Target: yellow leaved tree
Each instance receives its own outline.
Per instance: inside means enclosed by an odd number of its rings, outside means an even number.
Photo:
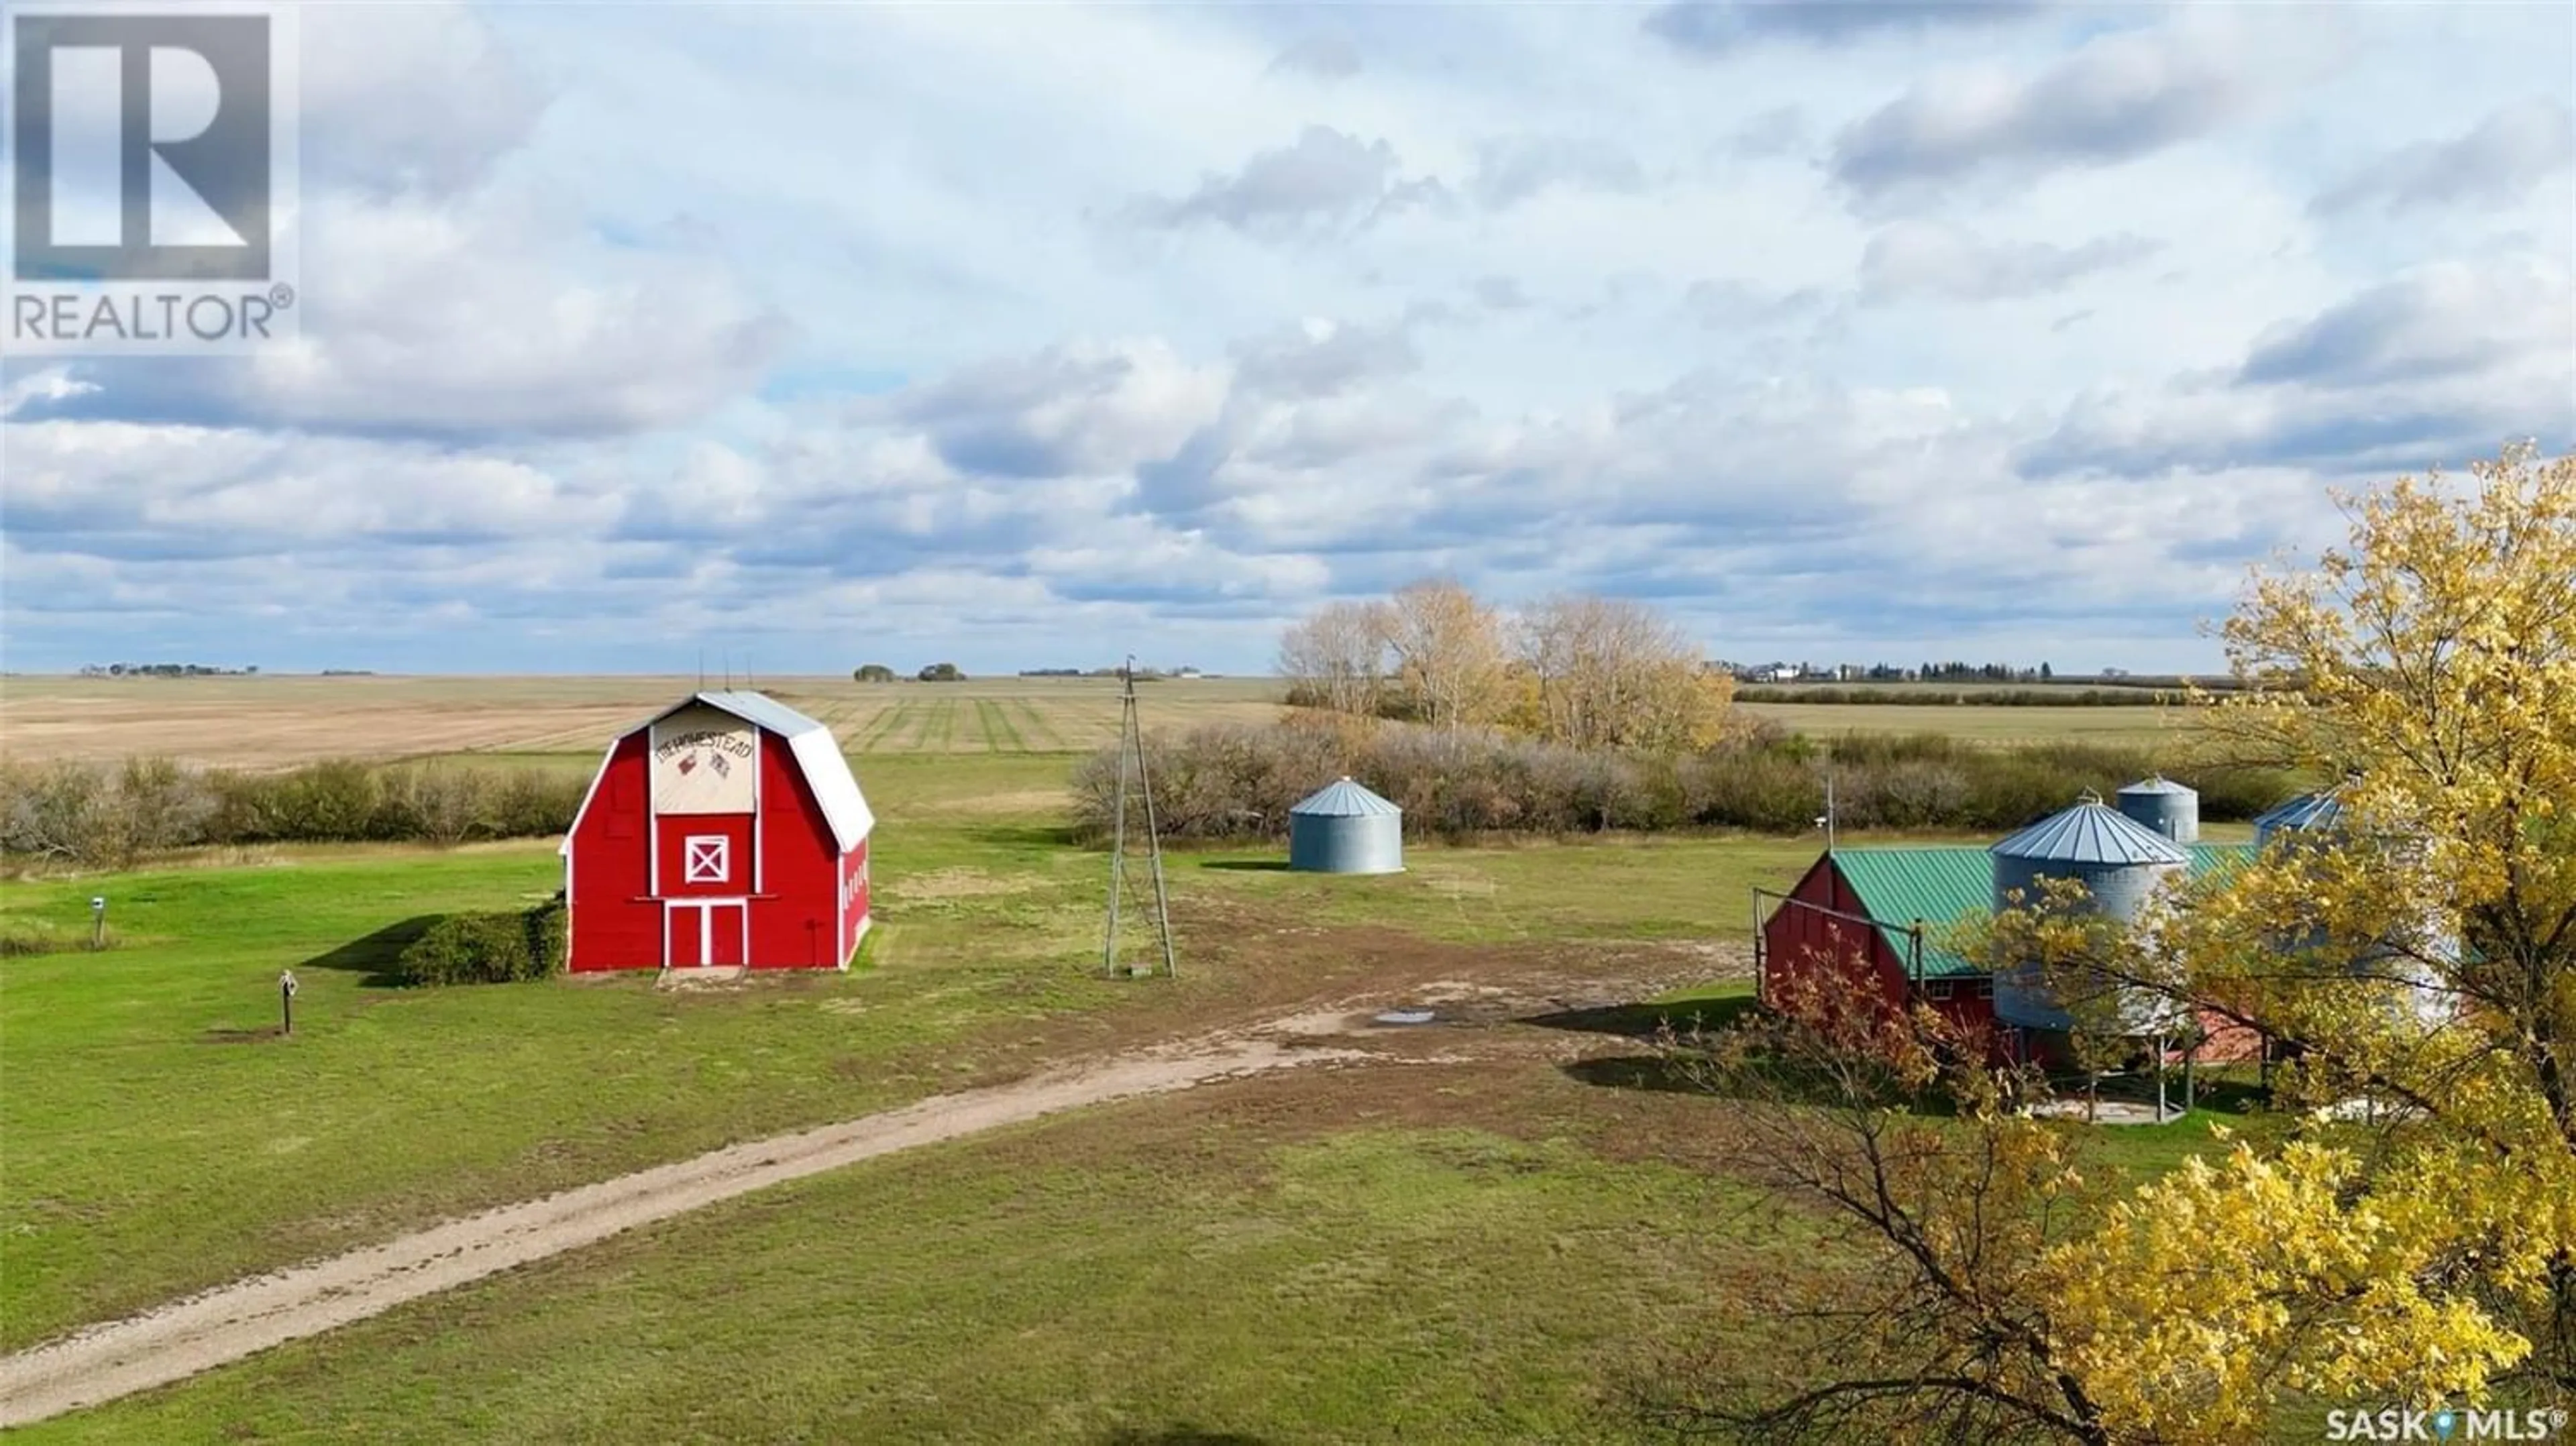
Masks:
[[[2029,924],[2013,946],[2040,951],[2060,975],[2110,976],[2172,990],[2205,1013],[2262,1031],[2286,1059],[2275,1102],[2315,1112],[2307,1137],[2269,1155],[2247,1148],[2158,1182],[2056,1254],[2061,1354],[2119,1426],[2143,1437],[2220,1439],[2256,1423],[2286,1397],[2422,1405],[2488,1397],[2565,1402],[2576,1393],[2576,458],[2542,462],[2527,444],[2475,468],[2468,488],[2410,479],[2346,502],[2351,536],[2310,568],[2260,574],[2223,632],[2235,674],[2253,687],[2204,713],[2219,760],[2298,769],[2323,785],[2311,804],[2232,879],[2171,899],[2119,947],[2051,948],[2047,923]]]
[[[2142,994],[2182,1018],[2260,1035],[2279,1065],[2264,1127],[2142,1185],[2084,1179],[2087,1135],[2016,1108],[2043,1088],[1924,1012],[1861,1036],[1818,1026],[1856,1009],[1780,1010],[1728,1047],[1698,1049],[1710,1086],[1737,1094],[1754,1113],[1729,1163],[1821,1208],[1839,1249],[1816,1257],[1829,1280],[1811,1305],[1778,1313],[1801,1373],[1681,1374],[1687,1399],[1665,1409],[1770,1440],[2038,1438],[2117,1443],[2245,1440],[2288,1410],[2471,1405],[2576,1409],[2576,459],[2543,460],[2521,445],[2457,485],[2438,476],[2344,498],[2350,537],[2309,566],[2258,572],[2223,635],[2241,691],[2193,712],[2216,762],[2299,770],[2319,791],[2249,862],[2158,898],[2132,925],[2112,926],[2051,890],[1988,921],[1957,945],[2000,967],[2036,967],[2079,1024],[2113,1033]],[[1837,1064],[1858,1054],[1914,1062],[1898,1074]]]

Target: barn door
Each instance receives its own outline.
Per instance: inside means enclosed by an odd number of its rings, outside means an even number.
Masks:
[[[707,919],[710,911],[706,904],[688,901],[672,901],[666,904],[665,945],[665,963],[672,968],[699,968],[709,962]]]
[[[747,963],[747,905],[741,902],[709,903],[702,911],[706,921],[706,964],[717,966],[739,966]]]

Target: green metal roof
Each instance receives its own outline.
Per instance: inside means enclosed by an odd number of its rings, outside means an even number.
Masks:
[[[1880,932],[1898,960],[1911,963],[1913,945],[1907,927],[1919,919],[1927,928],[1921,963],[1923,978],[1983,974],[1984,968],[1938,946],[1933,936],[1944,926],[1993,907],[1992,858],[1987,848],[1971,845],[1934,846],[1871,846],[1836,849],[1831,857],[1867,915],[1880,923]],[[2190,874],[2195,880],[2232,873],[2253,855],[2253,846],[2245,844],[2189,844]]]

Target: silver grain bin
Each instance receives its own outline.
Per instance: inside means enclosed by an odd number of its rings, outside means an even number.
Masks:
[[[2118,790],[2116,805],[2119,813],[2179,844],[2189,845],[2199,840],[2199,795],[2191,788],[2154,775]]]
[[[2190,856],[2182,846],[2109,807],[2089,793],[2075,805],[2005,839],[1990,848],[1995,906],[1997,912],[2038,903],[2045,880],[2074,880],[2084,886],[2082,909],[2134,922],[2157,890],[2187,869]],[[1993,1003],[1998,1020],[2027,1029],[2062,1032],[2073,1027],[2075,1018],[2050,989],[2036,961],[1997,971]],[[2150,1034],[2170,1025],[2177,1015],[2172,1003],[2144,990],[2128,990],[2118,1001],[2117,1015],[2129,1033]]]
[[[2355,976],[2397,986],[2393,1006],[2428,1027],[2456,1016],[2457,998],[2442,985],[2439,964],[2457,961],[2461,947],[2456,924],[2439,904],[2428,900],[2400,947],[2375,946],[2362,949],[2347,966]],[[2257,847],[2331,849],[2368,843],[2394,876],[2422,879],[2425,848],[2421,839],[2390,830],[2361,830],[2338,793],[2330,790],[2301,795],[2256,818]],[[2321,930],[2282,943],[2286,952],[2314,955],[2329,943]]]
[[[2296,797],[2258,816],[2254,821],[2255,841],[2258,847],[2271,843],[2275,838],[2330,834],[2341,824],[2344,810],[2340,800],[2331,792],[2314,792]]]
[[[1345,776],[1295,805],[1289,813],[1289,866],[1292,870],[1344,874],[1382,874],[1402,871],[1402,815],[1398,806]]]

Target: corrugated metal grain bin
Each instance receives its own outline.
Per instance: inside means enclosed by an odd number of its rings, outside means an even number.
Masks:
[[[1345,776],[1291,808],[1289,866],[1292,870],[1347,874],[1382,874],[1402,871],[1402,814],[1398,806]]]
[[[2258,816],[2253,823],[2257,846],[2269,845],[2278,836],[2330,835],[2342,824],[2343,808],[2340,800],[2331,790],[2300,795]]]
[[[2179,844],[2189,844],[2199,841],[2199,795],[2190,787],[2163,779],[2159,774],[2121,788],[2115,802],[2121,814]]]
[[[2457,962],[2463,950],[2456,920],[2437,900],[2428,898],[2396,947],[2364,947],[2347,965],[2355,976],[2387,986],[2393,1003],[2429,1027],[2457,1017],[2458,999],[2444,984],[2436,960]],[[2359,832],[2339,791],[2328,790],[2298,796],[2255,819],[2258,848],[2281,851],[2362,847],[2373,849],[2397,876],[2421,878],[2425,845],[2420,838],[2386,831]],[[2328,948],[2328,937],[2320,930],[2282,940],[2281,947],[2290,953],[2313,954]]]
[[[2086,893],[2082,909],[2133,922],[2159,887],[2188,868],[2191,856],[2184,848],[2088,795],[2082,802],[1991,846],[1995,909],[2001,911],[2038,902],[2044,880],[2080,881]],[[1998,971],[1995,981],[1995,1014],[2002,1022],[2036,1030],[2064,1031],[2076,1021],[2033,963]],[[2174,1013],[2169,1002],[2141,990],[2125,992],[2116,1002],[2119,1020],[2133,1033],[2152,1033]]]

